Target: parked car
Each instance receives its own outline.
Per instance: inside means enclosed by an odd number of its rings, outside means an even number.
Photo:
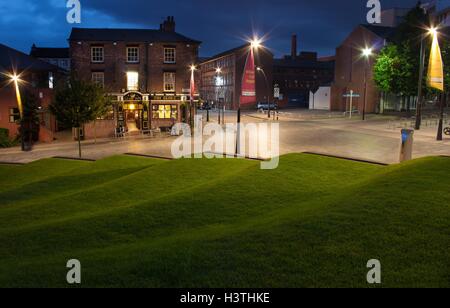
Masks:
[[[278,110],[278,104],[274,103],[270,103],[270,104],[266,102],[262,102],[264,103],[258,103],[257,105],[257,109],[263,111],[268,110],[270,105],[270,109],[273,110]]]
[[[209,102],[204,102],[200,107],[201,110],[211,110],[212,108],[212,107]]]

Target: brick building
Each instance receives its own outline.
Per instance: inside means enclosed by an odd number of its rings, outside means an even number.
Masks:
[[[310,91],[315,92],[322,86],[326,85],[330,85],[334,78],[334,57],[319,59],[316,52],[303,52],[297,53],[297,37],[295,34],[292,38],[291,55],[285,57],[281,59],[274,59],[274,83],[279,86],[282,97],[278,103],[280,107],[309,108],[309,103]]]
[[[52,99],[54,82],[62,73],[58,67],[30,56],[4,45],[0,44],[0,128],[8,129],[10,138],[17,137],[19,131],[19,127],[18,123],[20,119],[19,107],[17,103],[15,83],[11,81],[11,77],[14,73],[20,77],[20,81],[18,83],[19,91],[23,94],[25,90],[32,92],[38,99],[38,113],[40,121],[39,136],[40,141],[48,142],[53,141],[53,135],[56,130],[56,121],[53,115],[49,112],[48,107]]]
[[[220,107],[224,103],[227,110],[234,110],[238,109],[242,86],[242,81],[244,69],[247,57],[252,44],[245,44],[245,45],[229,50],[214,56],[203,60],[199,65],[200,71],[200,90],[201,98],[216,107],[220,99]],[[264,72],[256,72],[256,101],[250,105],[242,106],[242,108],[256,108],[257,102],[267,102],[267,100],[273,101],[273,53],[262,47],[255,51],[255,62],[256,66],[262,68]],[[220,74],[215,70],[220,69]]]
[[[350,110],[350,99],[343,96],[353,91],[357,98],[353,98],[353,108],[362,113],[364,106],[365,75],[367,72],[367,101],[366,112],[371,113],[380,112],[380,94],[373,80],[373,67],[375,60],[375,56],[386,44],[388,39],[396,28],[370,25],[359,25],[343,42],[336,50],[336,58],[335,77],[331,92],[331,109],[335,111],[346,111]],[[361,53],[364,48],[373,48],[374,55],[367,60]]]
[[[30,55],[41,60],[51,64],[57,66],[66,71],[69,71],[71,65],[69,48],[57,48],[37,47],[34,43],[31,49]]]
[[[158,30],[138,29],[95,29],[73,28],[69,39],[72,69],[79,77],[102,84],[115,100],[114,111],[101,125],[101,132],[97,131],[98,135],[105,137],[111,135],[118,128],[126,128],[129,132],[161,127],[170,127],[176,122],[182,121],[186,114],[185,103],[190,100],[190,67],[197,62],[199,46],[201,42],[186,37],[176,32],[174,17],[168,17]],[[85,136],[90,137],[89,127],[86,127]]]

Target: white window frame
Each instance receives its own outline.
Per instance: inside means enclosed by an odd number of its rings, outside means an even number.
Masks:
[[[104,47],[102,46],[92,46],[91,49],[91,62],[94,63],[104,63],[105,56],[104,53]],[[101,50],[101,55],[100,53]],[[101,57],[101,61],[100,59]]]
[[[176,48],[172,47],[165,47],[164,50],[164,63],[169,64],[176,64]],[[171,53],[173,50],[173,54],[168,54],[169,50]],[[170,60],[169,58],[170,56]]]
[[[102,86],[103,87],[104,87],[105,81],[104,77],[104,72],[92,72],[91,74],[91,78],[92,82]]]
[[[10,107],[9,109],[8,107],[9,119],[9,123],[17,123],[20,119],[20,111],[18,107]]]
[[[140,53],[139,47],[135,46],[131,46],[126,48],[127,58],[127,63],[139,63],[139,59]],[[130,51],[132,50],[136,50],[136,59],[131,61],[130,58]]]
[[[164,92],[175,92],[176,90],[176,73],[174,72],[164,72],[163,77],[164,88]],[[173,76],[173,81],[169,81],[168,75],[169,76]],[[172,88],[168,88],[167,86],[172,84]]]

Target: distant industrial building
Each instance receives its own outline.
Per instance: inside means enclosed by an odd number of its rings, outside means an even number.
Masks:
[[[310,92],[316,92],[322,86],[330,85],[334,78],[334,57],[318,58],[317,52],[304,52],[297,53],[297,36],[293,35],[292,39],[291,54],[281,59],[274,60],[274,80],[275,86],[279,86],[281,95],[278,103],[280,107],[299,108],[310,108],[309,104]]]

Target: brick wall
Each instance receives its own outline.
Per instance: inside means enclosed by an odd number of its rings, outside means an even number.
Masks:
[[[18,134],[18,125],[14,123],[9,123],[9,108],[17,108],[16,97],[14,88],[12,86],[8,86],[0,89],[0,128],[5,128],[9,130],[9,134],[12,139]]]
[[[212,58],[200,65],[200,92],[202,98],[211,99],[215,100],[215,93],[217,90],[215,86],[211,84],[211,78],[216,77],[215,69],[219,67],[222,69],[221,75],[231,74],[233,77],[231,82],[226,85],[226,92],[232,96],[226,100],[227,107],[236,110],[239,105],[243,73],[250,46],[239,49],[230,51],[215,58]],[[264,75],[260,72],[256,72],[256,102],[266,102],[269,95],[269,100],[273,101],[273,54],[265,49],[259,49],[255,54],[255,65],[263,68],[267,77],[267,83]],[[256,104],[244,106],[242,108],[256,108]],[[225,58],[227,65],[224,67],[222,63]]]
[[[368,61],[361,56],[363,48],[374,46],[377,53],[384,45],[384,40],[362,26],[356,28],[336,51],[336,57],[335,80],[332,86],[331,99],[331,109],[335,111],[344,111],[349,109],[349,100],[342,96],[352,90],[361,97],[353,99],[353,106],[362,112],[364,107],[364,76],[367,69],[367,102],[366,111],[369,113],[377,112],[379,108],[379,100],[380,94],[373,80],[373,72],[374,56]]]
[[[89,42],[70,42],[73,70],[83,79],[90,80],[92,72],[104,72],[105,76],[105,88],[111,92],[118,93],[127,88],[127,71],[139,72],[139,83],[140,91],[148,93],[159,92],[163,92],[163,73],[166,71],[172,71],[176,72],[176,89],[177,93],[181,93],[183,89],[189,89],[190,74],[189,67],[196,62],[198,54],[198,45],[185,43],[171,43],[123,42],[108,42],[93,41]],[[103,46],[105,61],[99,64],[91,63],[91,46]],[[135,64],[127,63],[126,54],[126,46],[139,47],[139,63]],[[176,47],[176,64],[164,64],[164,47]]]

